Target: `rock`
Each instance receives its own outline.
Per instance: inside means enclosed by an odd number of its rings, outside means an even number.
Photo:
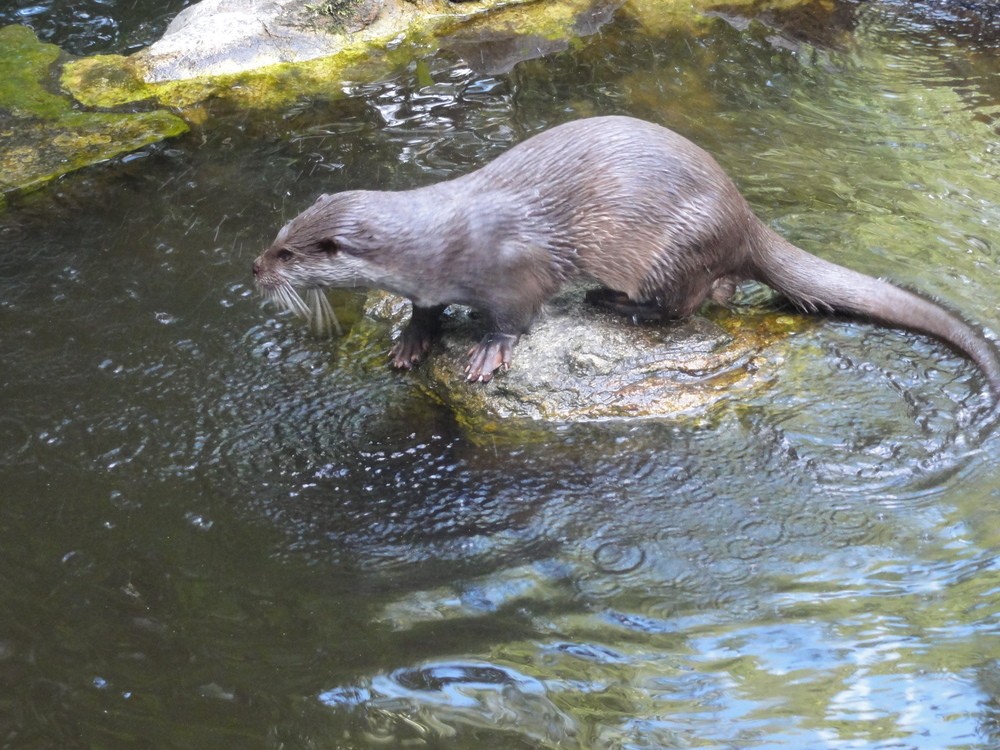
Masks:
[[[563,4],[562,8],[572,12],[555,25],[548,23],[539,28],[539,24],[530,22],[512,23],[496,23],[494,19],[488,17],[467,21],[456,32],[441,36],[441,47],[454,52],[464,59],[474,71],[486,75],[501,75],[510,71],[517,63],[557,53],[569,48],[571,39],[595,34],[614,17],[624,0],[600,0],[596,2],[579,3],[574,5]],[[518,8],[520,12],[536,10],[531,8]],[[559,33],[552,33],[555,28]]]
[[[166,112],[117,113],[80,111],[72,98],[51,93],[45,88],[50,79],[50,70],[61,54],[57,46],[40,43],[32,30],[21,26],[8,26],[0,30],[0,203],[10,194],[34,189],[56,177],[81,167],[105,160],[188,130],[184,121]]]
[[[425,34],[421,45],[428,52],[437,46],[455,50],[477,70],[495,75],[511,69],[515,63],[567,48],[570,39],[591,34],[611,19],[623,0],[314,0],[203,0],[185,9],[173,20],[160,40],[130,57],[98,56],[69,64],[62,82],[82,101],[98,107],[153,97],[166,105],[185,106],[212,97],[231,98],[248,104],[273,106],[317,90],[328,90],[330,81],[349,77],[352,81],[370,78],[361,71],[373,62],[371,54],[413,33]],[[793,6],[810,0],[632,0],[626,11],[658,34],[675,27],[693,27],[710,21],[708,14],[718,8]],[[260,70],[260,78],[242,75]],[[321,66],[308,66],[311,61],[325,61]],[[280,69],[295,63],[295,71]],[[191,82],[188,86],[167,85],[181,82]]]
[[[422,53],[453,45],[488,69],[508,69],[518,61],[563,48],[578,29],[594,29],[593,0],[530,1],[526,0],[484,0],[455,4],[448,0],[329,0],[312,6],[301,0],[252,0],[262,6],[259,16],[229,0],[204,0],[180,13],[159,41],[130,57],[103,55],[69,62],[59,82],[86,106],[111,107],[138,101],[154,101],[169,106],[189,108],[209,99],[225,99],[247,108],[274,109],[317,92],[331,92],[331,82],[372,80],[386,74],[394,66],[392,50],[409,33],[423,32]],[[485,48],[476,48],[481,38]]]
[[[518,62],[566,49],[571,38],[592,34],[609,21],[623,0],[358,0],[203,0],[183,10],[170,24],[161,39],[132,57],[132,63],[146,83],[224,76],[285,63],[300,63],[349,51],[361,43],[382,43],[420,27],[442,36],[442,47],[454,49],[478,71],[496,75],[510,70]],[[715,0],[633,0],[634,11],[658,30],[707,21],[705,12],[720,7],[751,5],[750,0],[730,0],[725,4]]]
[[[510,371],[500,372],[487,384],[465,382],[464,372],[469,348],[483,335],[481,322],[462,309],[447,315],[441,342],[413,372],[434,393],[458,412],[461,422],[479,424],[514,419],[565,422],[662,416],[705,411],[713,404],[767,386],[780,359],[763,353],[774,342],[810,324],[803,317],[730,313],[722,308],[675,323],[638,325],[584,303],[582,291],[577,288],[553,300],[518,345]],[[366,315],[391,325],[397,334],[408,317],[408,303],[381,292],[371,292]]]
[[[191,79],[196,77],[231,74],[249,69],[282,63],[303,61],[334,54],[342,48],[342,43],[315,23],[309,24],[303,16],[306,4],[301,0],[203,0],[180,12],[169,25],[161,39],[135,55],[135,60],[145,72],[144,79],[148,82]]]
[[[170,24],[161,39],[135,55],[134,60],[147,83],[227,75],[280,64],[304,62],[337,54],[361,42],[386,41],[429,18],[457,17],[525,0],[484,0],[456,5],[448,0],[326,0],[318,3],[305,0],[203,0],[182,11]]]

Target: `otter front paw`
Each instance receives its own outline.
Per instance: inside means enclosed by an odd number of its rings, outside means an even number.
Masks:
[[[440,333],[440,315],[446,309],[444,305],[426,307],[414,304],[410,320],[402,331],[399,339],[389,352],[393,367],[401,369],[409,369],[422,359]]]
[[[491,333],[485,336],[470,352],[469,364],[466,369],[467,381],[474,381],[487,382],[492,379],[494,371],[502,367],[508,370],[512,360],[513,351],[520,337],[513,334]]]
[[[432,338],[407,335],[406,329],[389,353],[392,367],[400,369],[409,369],[423,358],[432,344]]]

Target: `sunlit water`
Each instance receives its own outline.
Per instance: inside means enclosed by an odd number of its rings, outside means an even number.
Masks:
[[[815,46],[761,25],[715,20],[702,31],[647,35],[626,4],[599,33],[495,77],[475,73],[450,51],[407,65],[385,82],[342,85],[342,92],[267,117],[220,109],[189,135],[134,156],[79,172],[15,204],[0,220],[0,746],[15,748],[129,747],[444,748],[971,748],[1000,744],[1000,608],[998,440],[982,378],[962,357],[923,337],[848,321],[825,321],[771,352],[783,360],[778,379],[753,401],[733,401],[709,414],[646,422],[551,426],[527,444],[470,433],[419,387],[419,376],[388,371],[385,342],[322,340],[260,301],[251,288],[249,264],[282,223],[322,193],[349,188],[403,189],[464,173],[546,126],[586,115],[626,113],[668,124],[715,153],[765,220],[810,251],[928,292],[993,331],[999,331],[1000,165],[990,80],[1000,72],[994,51],[913,15],[901,2],[865,6],[836,46]],[[335,299],[348,324],[358,298]]]

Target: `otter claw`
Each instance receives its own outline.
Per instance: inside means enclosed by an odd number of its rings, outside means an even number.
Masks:
[[[398,369],[410,369],[421,360],[428,349],[430,345],[429,341],[422,342],[408,341],[404,339],[399,341],[388,353],[392,366]]]
[[[470,361],[466,368],[468,382],[488,382],[492,379],[494,372],[502,367],[508,371],[512,358],[513,351],[520,336],[512,334],[490,333],[476,346],[470,351]]]

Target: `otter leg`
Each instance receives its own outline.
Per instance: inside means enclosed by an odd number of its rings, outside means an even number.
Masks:
[[[738,278],[731,276],[722,276],[713,280],[703,279],[690,285],[686,293],[678,294],[670,289],[665,289],[649,300],[637,301],[622,292],[604,288],[589,290],[586,295],[587,302],[630,318],[637,323],[678,320],[688,317],[708,298],[719,304],[725,304],[734,293],[738,282]]]
[[[725,305],[735,293],[739,281],[736,277],[730,276],[726,276],[715,279],[712,283],[709,294],[709,297],[718,304]]]
[[[389,355],[392,360],[391,366],[402,369],[410,369],[412,365],[421,360],[440,333],[441,325],[440,317],[447,305],[441,305],[426,307],[419,306],[414,303],[410,320],[404,328],[399,339],[390,351]]]
[[[591,289],[585,294],[585,302],[603,308],[632,319],[635,323],[644,322],[655,322],[664,320],[666,316],[663,308],[657,300],[643,301],[634,301],[625,293],[605,288]]]

